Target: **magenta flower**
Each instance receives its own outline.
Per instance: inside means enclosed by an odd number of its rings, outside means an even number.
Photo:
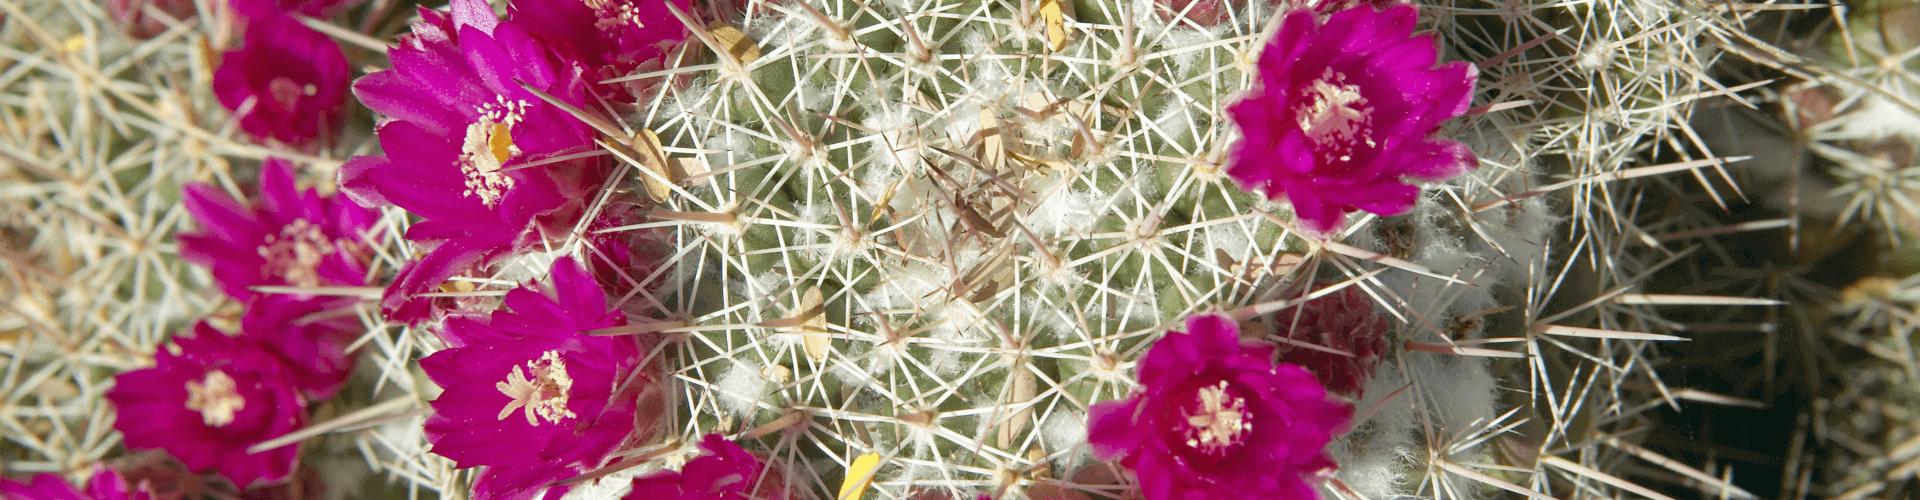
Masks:
[[[295,149],[308,150],[330,146],[337,138],[343,117],[347,85],[350,79],[350,69],[338,45],[330,37],[308,28],[287,14],[248,18],[241,46],[222,56],[212,82],[214,93],[224,107],[237,114],[240,128],[252,136],[284,144]]]
[[[1351,356],[1276,341],[1279,362],[1303,366],[1332,392],[1358,397],[1375,371],[1389,345],[1386,338],[1391,326],[1384,317],[1376,311],[1370,298],[1355,285],[1298,306],[1280,310],[1269,318],[1277,337],[1348,352]]]
[[[1406,212],[1418,197],[1420,189],[1405,180],[1438,181],[1458,176],[1478,165],[1473,153],[1465,144],[1432,136],[1444,121],[1463,115],[1470,104],[1476,69],[1460,61],[1435,67],[1436,47],[1432,35],[1412,35],[1418,10],[1408,4],[1380,11],[1364,6],[1333,13],[1323,25],[1312,10],[1296,10],[1287,15],[1275,36],[1260,55],[1258,84],[1245,99],[1227,108],[1246,136],[1235,148],[1228,173],[1247,189],[1262,188],[1270,198],[1287,197],[1306,230],[1327,234],[1339,228],[1346,214],[1360,209],[1387,216]]]
[[[1170,333],[1153,345],[1137,365],[1140,388],[1126,400],[1100,402],[1089,409],[1089,441],[1096,457],[1105,460],[1117,459],[1136,474],[1146,500],[1198,500],[1254,498],[1309,500],[1317,497],[1309,478],[1335,466],[1324,452],[1326,444],[1346,427],[1352,408],[1328,399],[1325,389],[1303,367],[1273,363],[1271,345],[1241,343],[1236,326],[1227,318],[1209,315],[1189,318],[1188,333]]]
[[[224,292],[244,303],[259,295],[248,287],[267,285],[309,286],[365,286],[366,264],[370,251],[365,241],[379,214],[337,197],[321,197],[315,189],[297,190],[293,168],[284,160],[268,160],[261,168],[259,200],[245,204],[212,185],[192,184],[183,188],[185,206],[202,227],[200,232],[177,236],[182,258],[209,268]]]
[[[684,44],[690,35],[684,24],[668,10],[667,0],[544,0],[531,2],[521,0],[510,3],[509,10],[512,22],[543,41],[566,58],[581,61],[590,72],[587,76],[596,95],[617,102],[632,103],[642,91],[660,80],[652,79],[605,84],[598,82],[637,73],[665,69],[674,49]],[[683,12],[694,13],[689,0],[671,0]]]
[[[353,310],[354,298],[306,298],[294,295],[263,295],[249,304],[240,321],[242,335],[258,340],[280,358],[295,385],[311,401],[331,399],[348,380],[356,365],[357,357],[346,350],[366,331]]]
[[[156,366],[115,376],[115,385],[105,394],[119,412],[114,426],[124,434],[124,444],[133,449],[157,448],[166,450],[195,472],[215,470],[240,487],[284,480],[290,476],[300,447],[288,446],[251,454],[245,450],[252,445],[303,427],[307,418],[305,402],[283,363],[264,345],[250,338],[228,336],[203,322],[195,325],[193,337],[174,337],[174,344],[156,353]]]
[[[642,351],[631,336],[589,336],[586,331],[625,324],[624,315],[607,307],[606,298],[583,267],[571,257],[553,263],[550,288],[530,285],[509,292],[503,299],[504,307],[485,318],[450,316],[439,333],[451,348],[430,355],[419,363],[428,376],[446,390],[432,403],[435,413],[425,424],[431,451],[454,460],[459,467],[485,467],[475,485],[474,499],[535,497],[550,484],[607,464],[623,443],[644,438],[653,423],[639,423],[639,396],[656,377],[642,371]]]
[[[679,471],[662,470],[633,479],[631,490],[623,499],[628,500],[776,500],[787,498],[783,487],[762,474],[768,469],[759,459],[731,441],[724,439],[720,434],[706,434],[700,445],[706,454],[688,461]]]
[[[391,320],[416,322],[429,316],[428,302],[417,295],[431,291],[458,270],[478,265],[572,228],[589,194],[611,173],[607,158],[598,156],[554,161],[559,157],[596,150],[591,127],[521,87],[520,81],[575,105],[584,106],[586,86],[578,63],[562,63],[518,26],[500,22],[483,0],[454,0],[451,14],[422,9],[424,19],[388,53],[395,68],[365,76],[354,85],[355,94],[369,107],[391,119],[377,130],[386,155],[354,157],[341,168],[342,189],[364,205],[397,205],[425,219],[411,227],[405,236],[433,249],[401,271],[382,302]]]
[[[37,475],[27,484],[0,478],[0,498],[11,500],[147,500],[155,497],[144,484],[137,489],[129,487],[128,483],[116,472],[110,468],[95,465],[95,474],[88,482],[87,489],[83,492],[55,474],[45,473]]]

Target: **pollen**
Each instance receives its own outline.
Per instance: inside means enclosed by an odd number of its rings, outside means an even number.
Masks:
[[[257,249],[257,253],[265,260],[264,270],[268,275],[282,277],[289,285],[301,287],[315,287],[321,284],[318,268],[323,259],[337,251],[337,246],[324,235],[318,227],[303,219],[297,219],[283,227],[279,235],[269,234]]]
[[[1188,446],[1210,454],[1217,454],[1234,445],[1240,444],[1252,429],[1252,422],[1244,399],[1228,393],[1228,382],[1222,380],[1217,385],[1205,387],[1197,392],[1197,400],[1193,410],[1185,415],[1187,427],[1185,435]]]
[[[186,381],[186,387],[188,398],[185,405],[188,409],[200,412],[206,425],[213,427],[222,427],[233,422],[238,411],[245,408],[245,399],[238,394],[236,381],[220,370],[213,370],[208,372],[202,381]]]
[[[508,161],[522,152],[512,140],[512,127],[523,118],[527,104],[523,101],[510,101],[500,98],[497,102],[480,108],[480,119],[468,126],[464,137],[460,161],[466,189],[462,195],[478,197],[489,208],[497,207],[501,198],[515,185],[515,180],[505,174],[503,168]]]
[[[523,406],[526,410],[526,417],[530,425],[539,426],[541,420],[557,424],[561,419],[578,417],[568,408],[569,394],[573,382],[558,352],[549,350],[543,353],[539,359],[527,361],[524,372],[521,366],[515,365],[505,381],[497,383],[495,388],[512,399],[502,410],[496,418],[503,420]]]

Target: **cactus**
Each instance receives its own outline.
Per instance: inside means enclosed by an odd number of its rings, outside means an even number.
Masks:
[[[1760,198],[1738,160],[1700,138],[1697,110],[1774,91],[1723,72],[1731,62],[1783,65],[1783,52],[1742,24],[1759,11],[1697,2],[1440,2],[1420,7],[1420,28],[1437,33],[1442,58],[1478,66],[1477,109],[1442,130],[1480,156],[1477,171],[1428,186],[1409,213],[1357,216],[1327,237],[1301,233],[1288,204],[1246,191],[1226,173],[1240,131],[1224,110],[1253,85],[1259,53],[1293,3],[1120,0],[748,0],[712,18],[681,12],[696,36],[666,67],[629,77],[650,90],[637,106],[602,121],[601,144],[620,166],[571,234],[443,286],[466,307],[485,311],[517,283],[542,277],[559,256],[600,257],[620,237],[654,260],[617,297],[635,323],[615,333],[649,338],[670,371],[656,439],[630,446],[621,462],[572,492],[583,499],[618,496],[629,478],[685,464],[707,433],[735,435],[801,498],[846,498],[853,490],[880,498],[1093,498],[1138,495],[1117,465],[1094,458],[1086,444],[1088,408],[1134,390],[1133,363],[1190,315],[1219,312],[1242,322],[1249,337],[1282,330],[1290,310],[1329,294],[1356,294],[1389,325],[1379,367],[1351,401],[1357,417],[1329,449],[1339,466],[1320,493],[1345,498],[1615,495],[1685,491],[1750,498],[1751,483],[1721,479],[1636,439],[1657,408],[1728,401],[1679,391],[1657,368],[1662,343],[1686,340],[1685,325],[1661,317],[1680,305],[1752,312],[1778,303],[1729,292],[1649,293],[1687,287],[1648,281],[1689,252],[1687,241],[1781,226],[1725,226],[1682,208],[1641,206],[1640,190],[1685,190],[1704,207]],[[114,374],[142,366],[168,337],[199,317],[238,317],[204,271],[181,262],[170,235],[193,229],[179,204],[181,186],[198,180],[241,192],[257,159],[277,157],[307,164],[306,181],[329,190],[341,157],[378,152],[366,112],[352,113],[341,144],[309,155],[248,144],[209,92],[214,51],[234,43],[215,8],[142,42],[117,33],[100,7],[83,1],[0,3],[9,70],[0,70],[0,215],[11,274],[0,322],[5,471],[75,473],[117,453],[111,408],[99,399]],[[328,492],[462,496],[473,475],[427,451],[420,410],[438,394],[417,361],[447,346],[426,327],[389,324],[371,301],[353,309],[370,332],[356,342],[362,365],[350,385],[316,414],[303,461],[322,467]],[[355,67],[384,65],[379,49],[409,14],[381,1],[316,21],[344,43]],[[1904,170],[1842,173],[1858,217],[1894,227],[1906,219]],[[400,237],[409,216],[390,208],[373,249],[372,275],[385,280],[420,250]],[[1841,143],[1822,154],[1856,157]]]

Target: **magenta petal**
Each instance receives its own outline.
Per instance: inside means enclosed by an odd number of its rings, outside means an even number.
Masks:
[[[386,156],[351,159],[341,170],[341,186],[357,201],[398,206],[422,218],[407,231],[407,239],[434,249],[419,262],[405,267],[383,298],[383,310],[398,321],[414,322],[433,316],[435,301],[419,298],[459,270],[487,265],[493,260],[573,229],[582,214],[587,193],[603,185],[612,171],[609,157],[596,156],[553,162],[552,158],[595,150],[595,132],[583,122],[522,85],[582,109],[596,109],[585,101],[586,86],[577,62],[561,58],[514,23],[501,23],[484,0],[457,0],[448,12],[421,10],[422,21],[388,53],[395,69],[363,77],[354,90],[366,105],[390,118],[377,130]]]
[[[29,483],[20,483],[0,477],[0,497],[12,500],[90,500],[56,474],[44,473],[33,477]]]
[[[305,149],[324,147],[332,143],[338,136],[350,70],[337,43],[286,15],[277,12],[248,19],[240,48],[226,53],[214,75],[214,92],[222,104],[239,115],[239,126],[249,134]]]
[[[281,160],[270,160],[262,167],[260,195],[250,207],[209,185],[195,184],[184,187],[184,205],[203,229],[177,236],[182,258],[208,268],[226,293],[244,302],[257,297],[251,286],[363,286],[369,246],[363,244],[373,227],[374,214],[348,201],[333,197],[321,198],[315,190],[298,191],[293,178],[293,167]]]
[[[1104,401],[1088,408],[1088,438],[1095,458],[1102,460],[1111,460],[1118,459],[1141,447],[1145,437],[1144,433],[1128,432],[1127,428],[1133,425],[1138,410],[1137,400],[1130,399],[1118,401]]]
[[[1146,500],[1221,500],[1243,498],[1283,498],[1311,480],[1325,462],[1324,449],[1334,434],[1344,430],[1352,408],[1328,398],[1318,381],[1298,366],[1274,364],[1270,345],[1241,343],[1236,325],[1228,318],[1208,315],[1189,318],[1188,332],[1171,332],[1156,342],[1140,361],[1139,390],[1126,400],[1097,403],[1089,409],[1088,439],[1096,458],[1117,461],[1134,471]]]
[[[191,337],[175,337],[179,355],[164,349],[156,355],[156,367],[120,374],[106,396],[114,404],[120,416],[115,423],[129,449],[163,448],[197,473],[214,469],[235,483],[243,486],[281,481],[290,475],[300,446],[291,446],[250,454],[246,448],[305,426],[306,405],[289,373],[268,348],[246,337],[230,337],[201,322]]]
[[[738,445],[715,434],[703,436],[700,446],[706,453],[687,462],[680,472],[663,470],[633,479],[631,491],[622,499],[629,500],[743,500],[756,499],[781,500],[788,497],[777,481],[767,481],[767,468],[764,463]]]
[[[500,21],[491,6],[484,0],[454,0],[449,3],[452,21],[456,27],[473,27],[486,34],[492,34]]]
[[[1361,209],[1381,215],[1404,213],[1418,196],[1418,187],[1407,184],[1405,178],[1439,182],[1471,170],[1471,152],[1448,147],[1436,151],[1426,144],[1455,143],[1432,138],[1443,122],[1462,114],[1470,103],[1475,73],[1470,65],[1455,63],[1435,68],[1437,52],[1431,35],[1416,35],[1417,7],[1398,5],[1382,10],[1361,6],[1333,13],[1322,24],[1311,11],[1294,11],[1283,20],[1283,26],[1262,53],[1257,86],[1248,97],[1227,109],[1246,137],[1236,145],[1227,173],[1247,189],[1263,188],[1271,199],[1288,198],[1303,229],[1322,234],[1337,231],[1348,213]]]
[[[538,494],[546,485],[607,464],[621,444],[650,430],[636,420],[640,392],[657,378],[642,371],[640,347],[632,336],[586,336],[584,330],[625,324],[624,315],[606,313],[606,297],[595,288],[592,293],[559,292],[530,283],[512,292],[505,306],[485,318],[449,318],[439,332],[454,346],[421,360],[422,369],[446,391],[432,403],[435,412],[425,426],[433,452],[455,460],[462,467],[485,466],[489,480],[474,493],[509,499]],[[577,288],[575,281],[591,279],[577,261],[564,257],[556,261],[552,273],[560,288]],[[632,379],[634,386],[616,386]]]
[[[381,190],[377,188],[369,174],[388,168],[392,163],[388,156],[382,155],[355,156],[344,163],[339,170],[337,182],[343,194],[359,206],[372,207],[390,206],[393,204],[387,200]]]
[[[396,120],[412,123],[432,130],[436,135],[447,136],[459,132],[468,120],[467,116],[434,101],[419,98],[423,95],[430,95],[443,90],[422,83],[415,79],[403,77],[399,71],[381,71],[361,77],[352,86],[355,97],[367,107]],[[418,57],[405,53],[395,53],[393,58]]]
[[[365,331],[353,309],[355,300],[351,298],[319,297],[308,298],[295,295],[273,294],[263,295],[251,303],[241,318],[242,334],[259,340],[281,359],[297,387],[312,400],[331,399],[349,379],[357,363],[357,358],[347,350]]]
[[[414,324],[430,319],[434,310],[434,298],[419,296],[435,290],[460,269],[471,265],[482,258],[485,249],[468,245],[459,241],[451,241],[440,244],[419,260],[410,262],[402,268],[384,291],[382,301],[383,314],[391,321]]]
[[[509,4],[513,22],[566,58],[580,61],[592,74],[587,75],[592,82],[630,75],[644,69],[665,69],[675,48],[688,42],[690,34],[684,24],[671,14],[664,0],[610,0],[604,1],[562,0],[535,2],[520,0]],[[589,85],[595,95],[612,102],[633,103],[659,78],[619,83]],[[670,0],[683,12],[695,13],[698,6],[686,0]]]

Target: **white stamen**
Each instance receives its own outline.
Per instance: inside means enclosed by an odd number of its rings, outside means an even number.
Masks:
[[[496,207],[506,191],[514,187],[514,179],[504,174],[502,168],[507,161],[522,152],[513,142],[511,135],[512,127],[521,121],[529,104],[524,101],[508,101],[503,97],[497,97],[495,103],[482,106],[479,111],[482,118],[468,126],[464,137],[460,159],[462,172],[465,176],[465,190],[462,195],[477,196],[489,208]]]
[[[1229,446],[1239,444],[1252,429],[1251,419],[1246,410],[1245,399],[1227,394],[1228,382],[1222,381],[1216,385],[1203,388],[1197,393],[1197,404],[1193,411],[1186,414],[1186,445],[1208,453],[1217,453]]]
[[[203,381],[186,381],[186,387],[188,398],[185,405],[188,409],[200,412],[206,425],[214,427],[222,427],[233,422],[238,411],[244,409],[245,401],[237,392],[237,384],[231,377],[219,370],[210,370]]]
[[[505,419],[518,408],[525,407],[527,419],[530,425],[538,426],[541,418],[550,423],[557,423],[564,418],[573,418],[578,416],[568,408],[569,392],[573,383],[557,351],[546,351],[540,358],[526,362],[527,371],[533,373],[530,379],[518,364],[507,376],[507,381],[495,384],[498,390],[512,399],[500,412],[496,419]]]
[[[639,27],[646,27],[640,16],[639,9],[633,1],[613,0],[584,0],[584,4],[595,12],[596,19],[595,28],[601,31],[608,31],[629,24]]]
[[[265,261],[264,267],[269,275],[280,277],[292,286],[305,287],[316,287],[321,284],[317,269],[323,259],[337,251],[337,245],[325,237],[320,228],[303,219],[295,219],[292,223],[284,226],[278,235],[268,234],[256,251]]]
[[[1368,122],[1372,109],[1357,85],[1345,84],[1343,75],[1329,68],[1313,83],[1309,92],[1309,101],[1295,110],[1299,126],[1315,143],[1324,148],[1331,147],[1344,151],[1350,149],[1352,141],[1360,140],[1370,147],[1377,146],[1370,136]],[[1351,159],[1342,155],[1341,160]]]

